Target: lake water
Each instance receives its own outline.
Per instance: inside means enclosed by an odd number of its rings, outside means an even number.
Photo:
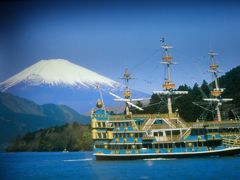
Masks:
[[[116,180],[121,179],[158,179],[162,178],[167,179],[240,179],[240,156],[228,157],[195,158],[187,159],[169,159],[147,160],[125,161],[96,161],[92,155],[92,152],[71,152],[67,153],[57,152],[31,153],[0,153],[0,179],[7,179],[11,180],[18,179],[92,179],[100,179],[104,180],[108,179],[112,179]]]

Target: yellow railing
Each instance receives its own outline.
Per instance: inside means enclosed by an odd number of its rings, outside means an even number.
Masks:
[[[228,120],[224,121],[212,121],[196,122],[188,122],[185,124],[189,127],[193,127],[196,126],[196,127],[200,126],[204,126],[208,125],[209,126],[218,127],[220,125],[229,125],[240,126],[240,121],[235,121],[237,120],[231,121],[233,120],[229,121],[231,120]]]
[[[158,129],[165,129],[169,128],[169,126],[164,124],[165,125],[156,124],[152,124],[154,125],[144,125],[146,126],[150,126],[150,128],[148,128],[149,130]],[[141,125],[140,130],[142,130],[143,126],[142,127]]]
[[[231,132],[227,132],[225,133],[218,133],[223,137],[235,137],[240,136],[240,133]]]
[[[132,115],[132,117],[131,118],[127,117],[124,115],[112,115],[108,116],[108,120],[109,122],[114,121],[125,121],[123,120],[129,121],[129,120],[131,121],[135,119],[142,119],[146,121],[148,119],[154,119],[158,118],[167,119],[177,128],[182,128],[184,123],[184,127],[199,127],[206,126],[217,127],[220,125],[228,125],[239,126],[240,128],[240,121],[234,120],[225,120],[220,122],[218,121],[213,121],[195,122],[185,122],[184,120],[180,119],[178,120],[182,122],[181,123],[177,122],[175,122],[177,118],[177,114],[175,113],[171,114],[173,115],[165,114],[138,114]],[[153,126],[149,129],[160,128],[160,129],[164,128],[169,128],[169,127],[161,125],[162,126],[157,126],[151,125]],[[97,120],[97,122],[106,122],[106,120]],[[92,128],[98,128],[100,127],[96,125]],[[101,115],[102,118],[105,115]],[[140,126],[140,129],[142,129],[142,126]],[[93,119],[94,121],[94,118]]]
[[[175,118],[177,117],[175,113],[171,114],[173,115],[165,114],[138,114],[132,115],[132,119],[140,118],[144,119],[155,118]],[[110,121],[117,120],[125,120],[126,118],[126,116],[124,115],[111,115],[110,117],[109,115],[109,119]],[[127,119],[129,119],[128,117]]]

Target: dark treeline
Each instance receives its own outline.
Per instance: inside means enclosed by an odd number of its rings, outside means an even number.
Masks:
[[[177,90],[182,91],[188,91],[188,95],[180,95],[172,97],[173,111],[177,110],[181,118],[187,121],[195,121],[202,118],[205,120],[213,120],[216,112],[214,110],[216,104],[203,101],[203,98],[211,98],[210,92],[214,86],[214,82],[209,84],[204,80],[201,85],[196,84],[192,87],[186,86],[188,85],[183,85],[179,86]],[[224,117],[227,118],[234,119],[235,115],[239,114],[240,106],[240,66],[238,66],[225,74],[225,75],[219,78],[219,82],[221,87],[225,89],[224,93],[222,95],[223,98],[233,98],[233,101],[231,102],[224,103],[221,107]],[[132,113],[167,113],[167,96],[154,94],[151,97],[150,102],[144,109],[144,111],[141,111],[131,108]],[[195,104],[200,105],[211,111],[205,110]],[[141,101],[136,104],[141,107],[142,107]]]
[[[62,150],[66,149],[69,151],[88,151],[92,150],[91,130],[90,125],[82,125],[75,122],[74,123],[61,126],[57,126],[45,129],[41,129],[35,132],[30,132],[22,136],[18,136],[12,144],[5,150],[8,151],[16,151],[14,152],[21,151],[64,151]]]

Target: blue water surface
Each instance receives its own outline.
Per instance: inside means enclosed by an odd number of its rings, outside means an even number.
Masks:
[[[112,179],[116,180],[121,179],[158,179],[162,178],[167,179],[240,179],[240,156],[226,157],[193,158],[189,159],[162,159],[146,160],[124,161],[96,161],[91,152],[71,152],[67,153],[59,152],[37,152],[15,153],[8,153],[2,152],[0,155],[0,179],[14,180],[17,179],[82,179],[100,179],[104,180],[108,179]]]

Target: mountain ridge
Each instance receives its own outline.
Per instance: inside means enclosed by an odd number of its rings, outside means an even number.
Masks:
[[[103,96],[104,100],[106,106],[110,107],[118,105],[117,103],[113,101],[113,97],[108,92],[113,92],[117,94],[122,94],[123,85],[104,76],[63,59],[52,59],[50,60],[42,60],[36,63],[13,76],[1,83],[0,84],[0,90],[6,92],[31,100],[39,104],[53,103],[54,104],[63,104],[68,106],[80,113],[83,114],[89,113],[93,107],[95,107],[96,102],[100,97],[100,89]],[[136,90],[132,90],[135,98],[148,96],[147,94]]]
[[[34,64],[28,67],[11,77],[4,81],[0,83],[0,87],[3,92],[12,87],[20,83],[23,83],[35,86],[38,85],[45,84],[53,86],[59,85],[66,86],[85,87],[87,88],[96,87],[97,84],[105,86],[112,88],[120,87],[120,84],[110,79],[95,72],[73,63],[67,60],[63,59],[50,59],[48,60],[41,60]]]
[[[77,112],[70,108],[64,105],[48,104],[43,105],[39,105],[32,101],[12,95],[8,93],[0,93],[0,149],[7,145],[11,139],[15,138],[16,135],[22,134],[28,132],[34,131],[41,128],[46,128],[52,126],[58,125],[62,125],[66,123],[78,122],[84,124],[89,123],[90,119],[89,117],[81,115]],[[23,108],[19,108],[20,105]]]

